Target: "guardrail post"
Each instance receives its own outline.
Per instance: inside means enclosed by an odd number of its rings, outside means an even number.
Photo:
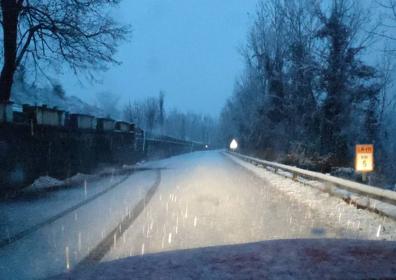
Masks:
[[[368,179],[367,181],[367,172],[362,172],[362,181],[363,183],[367,183]]]

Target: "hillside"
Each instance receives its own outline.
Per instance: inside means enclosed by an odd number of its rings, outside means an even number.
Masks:
[[[71,113],[81,113],[93,115],[98,116],[105,116],[104,111],[98,107],[87,103],[75,96],[71,96],[65,93],[60,85],[56,85],[52,87],[38,87],[27,84],[17,78],[14,86],[11,100],[17,105],[29,104],[30,105],[46,105],[50,107],[56,107]]]

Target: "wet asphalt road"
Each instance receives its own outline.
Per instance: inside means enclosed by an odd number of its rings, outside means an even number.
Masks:
[[[19,228],[24,217],[38,217],[32,220],[32,225],[43,217],[48,218],[78,203],[83,205],[15,242],[0,249],[0,279],[39,279],[61,273],[78,267],[127,257],[167,251],[244,243],[278,239],[311,238],[355,238],[359,235],[354,230],[338,222],[334,215],[324,218],[312,209],[283,193],[264,179],[260,178],[217,151],[209,151],[182,155],[165,160],[145,163],[148,170],[131,175],[111,190],[85,204],[84,201],[107,188],[108,180],[104,180],[103,185],[81,186],[73,190],[52,194],[37,200],[7,204],[9,227]]]
[[[160,186],[150,202],[134,223],[113,246],[103,261],[113,260],[129,256],[166,251],[185,249],[277,239],[310,238],[354,238],[357,233],[350,229],[346,229],[333,218],[321,219],[314,210],[308,208],[291,199],[264,180],[258,177],[229,159],[219,152],[208,152],[183,156],[158,164],[168,168],[162,171],[162,180]]]

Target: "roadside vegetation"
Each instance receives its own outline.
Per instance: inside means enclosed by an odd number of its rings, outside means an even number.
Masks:
[[[312,0],[294,0],[290,1],[272,0],[262,1],[258,4],[254,22],[242,51],[245,61],[245,70],[235,84],[234,93],[225,106],[220,117],[220,124],[225,143],[234,137],[239,139],[242,149],[248,152],[265,158],[324,172],[331,172],[336,167],[353,167],[354,150],[355,144],[368,143],[375,145],[376,165],[376,182],[391,187],[390,183],[396,179],[394,174],[396,154],[394,143],[396,132],[392,83],[395,59],[392,47],[394,30],[390,25],[395,22],[395,1],[371,1],[335,0],[327,2]]]

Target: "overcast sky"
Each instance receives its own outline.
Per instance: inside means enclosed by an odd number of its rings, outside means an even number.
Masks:
[[[165,90],[167,107],[200,113],[207,113],[217,117],[227,98],[231,95],[235,79],[243,70],[243,61],[238,50],[246,41],[248,29],[252,22],[252,14],[254,14],[257,0],[124,0],[119,11],[119,22],[131,24],[134,31],[130,42],[125,44],[121,47],[117,56],[123,65],[114,67],[104,74],[102,84],[91,85],[85,82],[83,86],[71,77],[64,77],[65,88],[70,95],[76,95],[85,100],[92,102],[94,93],[99,91],[110,90],[121,96],[121,102],[139,99],[149,96],[157,96],[160,89]]]

